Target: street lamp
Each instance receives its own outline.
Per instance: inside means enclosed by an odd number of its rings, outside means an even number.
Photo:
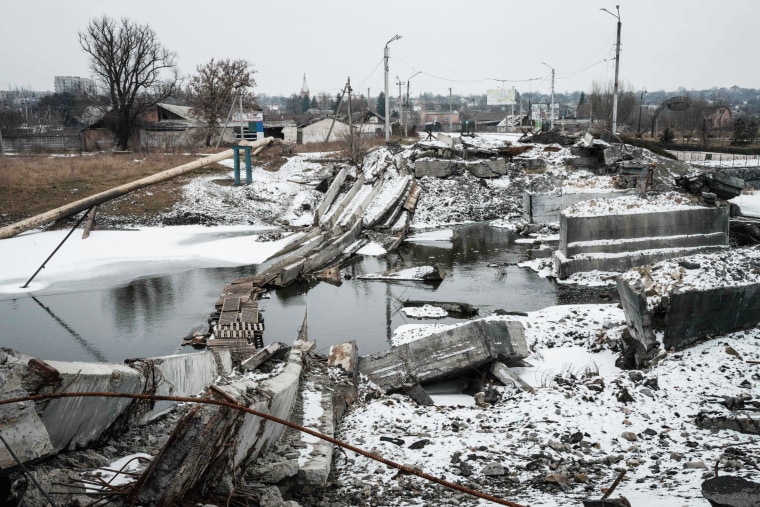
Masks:
[[[392,42],[401,38],[401,35],[396,34],[387,42],[384,48],[385,86],[385,138],[387,143],[390,139],[389,105],[389,84],[388,80],[389,62],[389,49],[388,45]]]
[[[616,5],[617,14],[613,13],[605,8],[599,9],[611,15],[617,19],[617,36],[615,66],[615,76],[613,98],[612,135],[616,134],[617,124],[618,88],[619,62],[620,47],[621,27],[621,20],[619,12],[619,5]]]
[[[639,118],[637,132],[637,137],[640,138],[642,137],[641,124],[642,111],[643,101],[643,95],[647,93],[647,91],[644,87],[641,92],[640,97],[640,105]]]
[[[554,93],[555,73],[555,69],[544,62],[541,63],[551,69],[552,73],[551,95],[550,114],[550,127],[553,132],[554,128]]]
[[[422,73],[422,71],[418,71],[407,79],[406,86],[407,84],[406,99],[406,108],[407,112],[404,124],[405,137],[408,137],[408,123],[411,112],[409,93],[410,83],[411,78]]]

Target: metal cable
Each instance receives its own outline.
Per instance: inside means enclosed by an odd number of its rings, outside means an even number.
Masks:
[[[44,394],[0,400],[0,406],[13,403],[32,401],[37,402],[51,399],[83,397],[104,397],[192,403],[197,403],[220,406],[238,410],[269,420],[321,439],[394,468],[448,488],[479,498],[510,507],[525,507],[524,505],[513,502],[454,483],[387,459],[375,454],[342,441],[290,421],[253,409],[222,400],[200,398],[158,395],[106,392],[65,392],[61,393]]]

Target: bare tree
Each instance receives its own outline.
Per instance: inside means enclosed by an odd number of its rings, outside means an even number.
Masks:
[[[80,46],[91,57],[90,67],[96,79],[102,83],[108,92],[111,110],[109,114],[110,126],[114,132],[118,149],[126,150],[131,136],[137,129],[143,115],[152,107],[173,94],[178,82],[178,73],[175,61],[175,53],[168,50],[159,43],[156,35],[149,25],[139,25],[124,17],[120,21],[104,16],[91,20],[86,30],[78,33]]]
[[[235,97],[242,92],[243,104],[244,108],[258,107],[256,99],[252,92],[248,92],[247,88],[255,86],[254,71],[248,61],[242,59],[238,60],[225,59],[216,61],[213,59],[204,65],[199,65],[196,69],[196,74],[190,78],[189,91],[193,112],[203,123],[202,128],[206,146],[210,146],[212,137],[218,133],[220,119],[226,117]]]
[[[603,129],[610,130],[612,125],[613,85],[607,82],[606,86],[599,82],[594,81],[592,85],[592,92],[590,96],[591,104],[590,109],[597,124]],[[631,85],[621,84],[619,88],[618,107],[618,111],[617,120],[619,125],[624,124],[631,125],[638,111],[638,101],[636,96],[631,90]]]

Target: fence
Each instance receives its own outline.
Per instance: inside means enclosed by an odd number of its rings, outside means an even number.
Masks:
[[[706,167],[721,168],[756,168],[760,167],[760,156],[756,155],[691,151],[685,151],[667,150],[671,153],[676,156],[679,161]]]
[[[81,134],[77,133],[75,134],[47,135],[32,135],[9,137],[3,136],[3,146],[5,151],[25,152],[44,151],[81,151],[83,148],[83,140]]]

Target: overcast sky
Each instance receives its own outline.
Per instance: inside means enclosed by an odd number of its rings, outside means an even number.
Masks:
[[[484,94],[488,88],[514,87],[520,92],[550,92],[552,71],[544,63],[556,69],[556,92],[590,90],[593,81],[613,82],[616,19],[599,8],[613,11],[619,3],[622,24],[620,80],[635,90],[691,90],[727,87],[760,88],[760,70],[754,54],[760,46],[760,3],[756,0],[537,0],[387,0],[370,2],[365,0],[175,1],[149,0],[21,0],[4,2],[0,14],[0,90],[18,87],[52,90],[54,75],[89,76],[88,60],[78,44],[77,32],[86,28],[89,19],[105,15],[150,24],[163,45],[177,53],[180,71],[186,77],[212,58],[246,59],[256,67],[256,93],[289,95],[300,90],[304,72],[312,95],[340,92],[348,76],[355,91],[375,97],[383,88],[383,47],[397,33],[403,37],[390,44],[390,94],[398,95],[397,78],[404,82],[411,78],[411,96],[426,91],[438,94]]]

